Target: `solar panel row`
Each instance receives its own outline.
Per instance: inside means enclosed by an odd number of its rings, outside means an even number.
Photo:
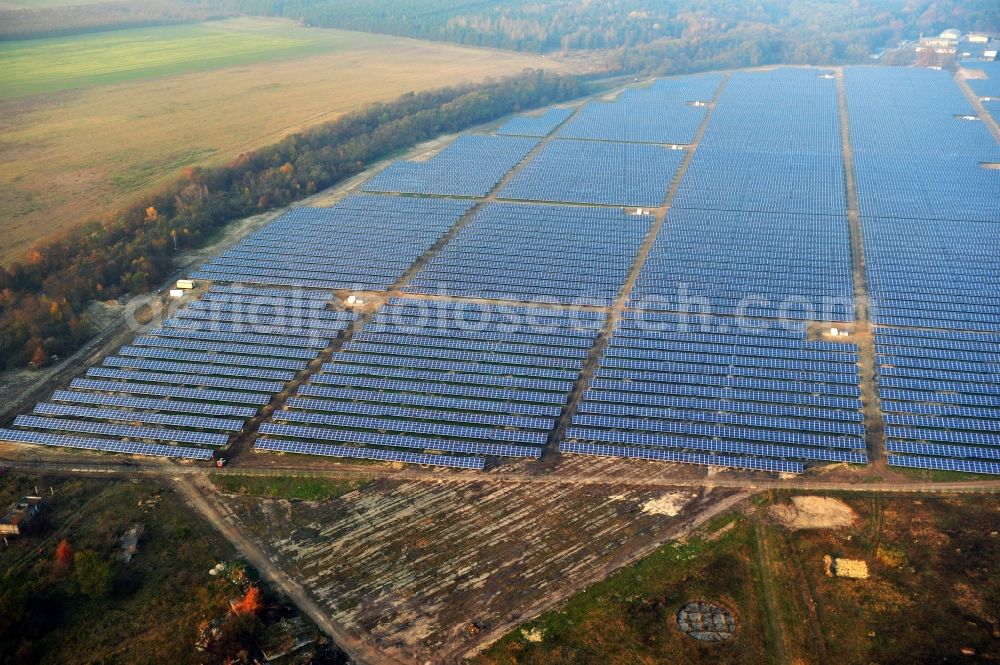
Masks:
[[[104,366],[89,368],[85,378],[73,379],[70,390],[56,391],[51,402],[37,404],[32,416],[19,416],[14,422],[19,442],[58,446],[83,447],[110,452],[205,459],[212,457],[211,450],[200,451],[170,444],[182,443],[215,448],[228,444],[230,434],[242,430],[246,419],[251,417],[318,355],[356,316],[351,312],[336,312],[325,309],[332,293],[302,295],[288,290],[262,289],[234,285],[214,287],[176,316],[119,351],[121,355],[105,358]],[[254,324],[226,324],[224,331],[216,331],[215,310],[228,317],[232,312],[253,314]],[[64,437],[47,432],[70,432],[74,436]],[[133,441],[155,441],[156,446]],[[192,312],[206,315],[187,318]]]
[[[1000,221],[1000,208],[996,205],[1000,192],[1000,171],[980,168],[981,163],[1000,162],[1000,148],[981,121],[964,119],[975,116],[975,112],[953,80],[950,72],[920,68],[854,67],[845,69],[848,108],[860,207],[863,216],[880,218],[886,229],[903,229],[892,218],[928,220]],[[886,90],[919,90],[919,94],[886,94]],[[913,266],[918,269],[920,260],[914,260]]]
[[[497,130],[497,134],[521,136],[546,137],[574,113],[574,109],[560,108],[550,108],[541,113],[515,116]]]
[[[673,204],[674,208],[687,208],[752,212],[844,215],[846,201],[836,86],[828,72],[812,69],[777,69],[769,72],[737,72],[731,75],[719,98],[704,136],[682,182]]]
[[[731,323],[703,318],[694,326],[682,315],[655,314],[651,320],[638,312],[627,312],[616,329],[562,444],[562,450],[583,454],[628,457],[794,472],[804,469],[799,460],[867,464],[860,400],[857,352],[851,345],[808,341],[802,331],[795,333],[746,319],[742,326],[748,334],[734,335]],[[804,368],[800,380],[791,376],[763,378],[736,374],[733,369],[758,364]],[[621,369],[619,360],[638,357],[641,368]],[[725,457],[740,454],[734,462]]]
[[[662,79],[644,87],[629,88],[612,101],[596,101],[588,103],[558,134],[562,138],[665,144],[691,144],[707,110],[707,103],[713,99],[723,77],[717,73],[672,79]]]
[[[426,161],[397,161],[363,185],[362,190],[370,192],[390,192],[475,197],[483,197],[538,144],[538,139],[529,137],[505,136],[462,135],[437,155]]]
[[[630,215],[618,209],[491,203],[486,206],[410,281],[405,290],[411,293],[470,296],[529,302],[538,300],[568,304],[610,305],[617,296],[653,219],[651,215]]]
[[[284,214],[266,227],[248,237],[233,249],[202,267],[194,277],[222,282],[314,289],[386,290],[426,251],[470,209],[472,203],[458,200],[359,195],[347,197],[331,208],[296,209]],[[318,311],[304,304],[312,298],[296,299],[297,308],[285,313]],[[257,286],[252,286],[255,295],[264,291]],[[518,142],[527,139],[503,139]]]
[[[878,356],[877,375],[886,425],[887,448],[891,465],[916,468],[1000,474],[1000,465],[981,461],[1000,458],[1000,362],[989,351],[1000,347],[1000,335],[956,331],[876,328],[876,345]]]
[[[578,334],[566,335],[565,330],[576,326],[575,312],[530,308],[478,306],[470,313],[476,317],[476,335],[463,336],[462,316],[454,317],[448,310],[456,305],[446,301],[415,302],[395,298],[374,317],[407,316],[409,335],[384,333],[387,323],[370,323],[304,386],[259,430],[271,443],[284,441],[294,453],[337,455],[344,451],[339,448],[295,447],[302,443],[329,441],[367,446],[346,451],[368,450],[380,454],[399,447],[451,453],[508,457],[538,457],[572,388],[587,355]],[[507,333],[509,320],[529,320],[534,317],[539,323],[528,332]],[[510,340],[509,334],[531,335],[526,340]],[[597,333],[596,326],[590,331],[590,344]],[[596,320],[589,313],[584,321]]]
[[[537,156],[526,165],[499,194],[499,198],[513,200],[596,204],[600,205],[657,207],[662,205],[673,177],[684,157],[684,150],[670,150],[659,146],[646,144],[558,139],[546,145]]]

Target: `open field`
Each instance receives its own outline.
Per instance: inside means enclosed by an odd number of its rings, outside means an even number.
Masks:
[[[140,28],[43,39],[9,41],[0,44],[0,59],[4,64],[0,80],[0,98],[12,98],[28,95],[207,70],[262,61],[347,50],[371,42],[373,38],[367,34],[303,29],[291,23],[255,18],[242,18],[186,25]]]
[[[388,101],[408,92],[516,73],[528,67],[564,67],[546,58],[342,31],[298,29],[283,21],[241,19],[208,24],[214,32],[242,35],[236,42],[299,44],[267,51],[241,48],[238,62],[224,50],[233,44],[232,37],[216,36],[216,68],[204,72],[201,63],[182,58],[142,74],[144,79],[0,100],[0,212],[7,240],[0,251],[0,262],[23,254],[37,239],[127,203],[143,191],[176,176],[186,165],[225,163],[242,152],[275,142],[285,135],[377,101]],[[107,58],[117,58],[112,44],[126,33],[143,33],[152,37],[209,29],[198,25],[113,32],[87,36],[86,40],[108,40]],[[3,72],[10,71],[6,56],[0,55]],[[172,47],[169,37],[163,37],[162,49]],[[72,43],[72,39],[37,41]]]
[[[457,486],[447,484],[379,481],[367,487],[326,502],[294,502],[227,495],[223,501],[245,530],[276,557],[283,570],[307,588],[332,619],[368,648],[378,649],[382,662],[454,662],[480,642],[503,633],[506,627],[540,611],[568,593],[593,582],[685,528],[688,523],[731,504],[746,495],[725,490],[668,490],[663,488],[565,487],[560,489],[480,483]]]
[[[1000,553],[996,524],[1000,506],[998,497],[934,498],[840,497],[855,519],[848,525],[811,523],[809,529],[793,530],[776,520],[773,505],[786,505],[787,495],[772,499],[761,497],[754,512],[718,519],[689,541],[667,545],[636,565],[618,573],[514,631],[491,647],[477,662],[484,664],[545,663],[696,663],[700,662],[853,663],[894,663],[993,662],[1000,644],[1000,589],[993,565]],[[732,610],[738,621],[733,641],[707,646],[681,634],[674,619],[677,609],[691,598],[719,603]],[[869,579],[827,577],[823,555],[865,561]]]

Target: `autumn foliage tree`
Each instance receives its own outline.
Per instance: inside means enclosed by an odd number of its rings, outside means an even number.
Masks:
[[[72,565],[74,558],[74,552],[72,546],[68,540],[64,539],[58,543],[55,554],[55,559],[56,563],[63,567],[69,567]]]
[[[236,614],[243,615],[256,615],[263,607],[263,598],[259,588],[256,586],[250,586],[247,590],[243,598],[237,601],[233,605],[233,609]]]
[[[37,367],[41,367],[48,361],[49,357],[45,352],[41,345],[37,345],[33,354],[31,361],[32,366]]]

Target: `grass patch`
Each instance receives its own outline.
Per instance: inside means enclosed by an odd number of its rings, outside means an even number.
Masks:
[[[710,524],[717,531],[732,522],[733,526],[719,535],[668,544],[636,564],[618,572],[570,599],[562,609],[547,612],[509,634],[472,662],[480,664],[551,663],[580,663],[625,664],[650,662],[689,663],[767,663],[753,583],[753,565],[749,557],[753,544],[752,526],[743,518],[730,517]],[[703,644],[681,633],[676,624],[676,611],[690,600],[717,601],[732,610],[738,621],[735,637],[727,643]]]
[[[121,30],[63,37],[13,41],[0,44],[0,99],[162,76],[187,73],[272,59],[299,57],[326,52],[349,46],[363,38],[351,37],[352,33],[339,33],[333,39],[327,31],[296,28],[292,23],[252,18],[241,18],[213,22]]]
[[[996,476],[985,474],[978,474],[944,470],[928,469],[921,469],[906,467],[899,467],[893,466],[891,470],[902,475],[917,480],[932,482],[964,482],[982,480],[995,480]]]
[[[212,482],[220,491],[231,494],[268,498],[322,501],[335,498],[370,485],[372,481],[351,479],[339,480],[320,478],[278,477],[247,476],[231,474],[216,474],[211,476]]]

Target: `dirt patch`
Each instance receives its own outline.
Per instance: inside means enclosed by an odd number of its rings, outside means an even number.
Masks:
[[[336,623],[355,635],[375,642],[388,658],[410,662],[456,663],[467,653],[556,601],[569,589],[587,586],[663,540],[699,515],[723,503],[733,493],[717,489],[710,495],[650,488],[609,489],[598,486],[499,485],[491,482],[455,484],[381,480],[361,491],[323,503],[282,505],[243,497],[221,497],[248,530],[275,554],[284,569],[308,589]],[[659,503],[666,509],[679,511],[675,516],[641,510],[642,505]]]
[[[664,494],[657,498],[649,500],[642,504],[641,508],[643,513],[653,515],[662,515],[673,517],[679,514],[684,508],[697,494],[693,494],[684,492],[675,492]]]
[[[832,529],[849,527],[856,521],[857,515],[847,504],[838,499],[826,497],[804,496],[792,497],[791,504],[780,504],[769,507],[768,512],[772,518],[784,526],[792,530],[811,529]]]

